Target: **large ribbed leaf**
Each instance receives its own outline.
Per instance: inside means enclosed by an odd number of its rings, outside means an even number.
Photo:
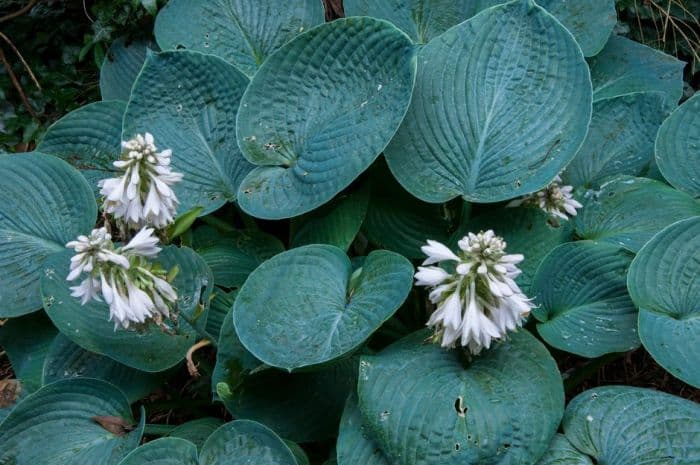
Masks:
[[[208,315],[206,329],[207,333],[215,337],[219,335],[225,319],[232,309],[236,294],[236,291],[227,292],[218,288],[214,291],[214,297],[211,302]]]
[[[120,390],[107,382],[91,379],[74,379],[60,381],[44,387],[21,402],[0,425],[0,463],[16,465],[83,465],[87,464],[117,465],[124,456],[138,445],[143,431],[145,416],[142,409],[141,423],[136,426],[129,404]],[[134,425],[133,431],[116,434],[107,430],[96,421],[94,417],[116,417],[122,419],[125,425]]]
[[[581,241],[561,245],[553,250],[543,261],[537,271],[531,290],[539,305],[532,312],[540,322],[537,326],[538,331],[545,341],[556,348],[587,357],[597,357],[608,353],[621,352],[636,348],[640,344],[637,332],[637,311],[628,294],[626,286],[626,274],[633,257],[631,253],[617,246],[589,241]]]
[[[96,196],[99,197],[98,181],[102,179],[115,176],[115,169],[112,163],[119,158],[121,150],[121,133],[122,121],[126,106],[125,102],[117,101],[104,101],[89,104],[72,111],[50,126],[37,148],[41,152],[59,157],[66,161],[79,170],[88,181]]]
[[[135,402],[153,391],[162,381],[162,377],[149,373],[139,371],[121,364],[107,357],[90,352],[80,347],[62,334],[58,334],[51,345],[46,356],[43,366],[43,384],[48,384],[66,378],[92,378],[104,380],[120,388],[130,402]]]
[[[196,341],[197,333],[185,320],[195,321],[203,326],[206,322],[206,313],[213,280],[211,273],[202,259],[189,249],[172,247],[164,248],[156,260],[167,270],[177,266],[179,271],[173,283],[178,295],[177,307],[178,321],[171,325],[172,335],[152,323],[145,331],[127,330],[115,330],[113,322],[108,321],[109,309],[106,303],[93,301],[82,306],[79,300],[71,296],[69,287],[73,284],[66,281],[65,277],[69,269],[69,261],[72,253],[68,251],[53,256],[42,269],[41,291],[46,312],[60,331],[76,344],[91,352],[104,355],[132,368],[152,372],[162,371],[173,366],[183,360],[186,352]]]
[[[563,428],[567,438],[577,449],[593,457],[598,464],[613,465],[694,465],[700,462],[700,406],[694,402],[653,390],[622,386],[608,386],[592,389],[584,392],[571,401],[567,408],[563,422]]]
[[[233,392],[242,384],[246,376],[254,369],[259,367],[263,364],[251,354],[241,343],[235,331],[233,324],[232,309],[230,309],[225,318],[221,327],[217,348],[216,363],[211,379],[212,383],[212,392],[218,392],[219,383],[225,383],[228,392]]]
[[[538,461],[536,465],[593,465],[591,460],[589,457],[575,449],[564,435],[556,434],[553,439],[545,455]]]
[[[138,133],[150,132],[154,136],[156,145],[160,150],[172,148],[172,170],[185,174],[183,180],[174,187],[180,203],[180,212],[187,211],[196,206],[204,207],[202,215],[217,209],[226,202],[234,199],[240,181],[252,168],[238,150],[235,133],[236,116],[241,97],[248,83],[247,77],[233,66],[218,57],[187,51],[150,53],[134,85],[125,116],[122,136],[125,140],[133,138]]]
[[[366,356],[361,359],[358,392],[362,419],[367,429],[387,456],[389,462],[398,465],[459,465],[477,463],[482,465],[509,464],[532,464],[546,451],[563,415],[564,396],[561,378],[555,363],[543,345],[526,331],[519,331],[473,360],[469,366],[465,368],[464,357],[459,351],[445,350],[436,345],[422,343],[429,334],[423,330],[405,338],[375,356]]]
[[[91,188],[82,176],[71,166],[57,158],[36,152],[25,154],[0,156],[0,248],[0,318],[15,317],[32,312],[40,308],[42,304],[39,288],[39,280],[47,257],[63,249],[66,243],[74,239],[80,234],[89,233],[96,221],[97,211],[95,199]]]
[[[664,94],[657,92],[650,93],[637,93],[609,99],[600,100],[594,103],[590,129],[583,146],[574,159],[566,168],[563,178],[566,183],[576,186],[590,187],[599,185],[604,178],[614,175],[624,174],[634,176],[646,174],[654,163],[654,143],[657,132],[669,110]]]
[[[700,387],[700,326],[700,279],[700,217],[696,216],[673,224],[660,232],[639,251],[629,271],[628,286],[631,297],[640,310],[639,331],[642,342],[647,350],[657,362],[675,376],[696,387]]]
[[[667,95],[670,104],[675,104],[681,98],[683,85],[683,69],[685,64],[674,57],[624,37],[613,35],[599,54],[589,60],[590,69],[595,101],[624,95],[635,92],[662,92]]]
[[[407,116],[385,153],[392,172],[407,190],[422,200],[438,203],[460,196],[476,202],[495,202],[537,190],[547,185],[574,156],[586,136],[591,110],[591,92],[588,70],[580,49],[566,29],[552,16],[531,0],[516,0],[509,3],[489,9],[437,37],[420,50],[418,59],[419,67],[414,95]]]
[[[238,420],[224,424],[220,427],[207,439],[200,453],[200,465],[297,465],[296,459],[286,444],[270,429],[256,422],[245,420]]]
[[[341,420],[336,449],[338,465],[354,465],[358,464],[369,465],[389,465],[388,461],[383,453],[369,433],[363,424],[356,394],[353,393],[348,399]]]
[[[407,36],[389,23],[365,17],[355,17],[333,21],[317,27],[299,36],[279,49],[265,62],[253,79],[242,100],[237,127],[239,145],[248,160],[258,166],[245,179],[240,186],[238,199],[244,211],[261,218],[277,219],[295,216],[309,211],[327,202],[350,183],[375,160],[394,134],[405,113],[411,98],[416,69],[415,48]]]
[[[171,431],[169,435],[171,437],[184,439],[196,445],[198,449],[201,449],[207,438],[224,423],[222,419],[211,417],[206,417],[187,422],[180,425]]]
[[[289,370],[324,363],[343,356],[357,348],[396,311],[406,298],[412,286],[413,266],[403,256],[387,251],[375,251],[369,254],[361,267],[353,273],[350,261],[343,251],[335,247],[326,245],[310,245],[284,252],[265,262],[251,274],[241,289],[234,304],[233,318],[236,331],[243,345],[257,358],[269,365]]]
[[[129,41],[124,37],[116,39],[111,45],[100,69],[100,91],[102,100],[116,100],[129,101],[131,89],[136,78],[142,67],[149,49],[156,49],[155,44],[145,41]]]
[[[118,465],[199,465],[196,446],[189,441],[177,438],[160,438],[137,448],[121,461]]]
[[[584,202],[584,206],[575,219],[576,234],[582,238],[616,244],[636,252],[659,231],[674,222],[693,216],[700,215],[700,204],[691,197],[660,182],[648,179],[622,176],[605,183],[598,190],[591,192]]]
[[[161,49],[178,49],[185,48],[216,55],[228,60],[249,76],[254,75],[258,68],[271,53],[298,34],[324,21],[322,2],[314,0],[254,0],[171,0],[160,11],[156,19],[154,33]]]
[[[656,160],[660,170],[666,180],[675,187],[696,197],[700,197],[700,93],[690,99],[672,113],[670,117],[664,122],[658,133],[656,143]]]

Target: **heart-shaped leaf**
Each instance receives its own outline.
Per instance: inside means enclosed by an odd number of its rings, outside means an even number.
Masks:
[[[539,306],[533,309],[533,313],[539,322],[536,328],[545,341],[556,348],[591,358],[610,353],[632,350],[640,345],[637,329],[637,311],[628,294],[626,286],[626,274],[632,260],[632,254],[618,246],[590,241],[580,241],[561,245],[553,250],[542,262],[533,281],[532,292]]]
[[[169,437],[184,439],[196,445],[197,449],[201,449],[207,438],[224,423],[221,419],[212,417],[207,417],[195,420],[184,423],[173,429],[169,435]]]
[[[697,342],[700,338],[700,282],[697,278],[700,274],[700,217],[696,216],[670,225],[655,236],[639,251],[630,268],[628,279],[629,292],[634,302],[639,308],[639,335],[646,349],[658,363],[676,377],[696,387],[700,387],[700,346]]]
[[[217,347],[216,362],[215,368],[212,374],[212,391],[217,393],[219,383],[224,383],[228,392],[233,392],[239,388],[248,374],[253,370],[261,366],[262,362],[257,359],[243,346],[234,329],[232,313],[232,309],[230,309],[222,323]]]
[[[344,356],[357,348],[396,311],[406,298],[412,286],[413,266],[403,256],[387,251],[375,251],[369,254],[361,268],[352,273],[350,260],[339,248],[325,245],[310,245],[282,253],[265,262],[253,272],[240,290],[234,305],[233,318],[235,329],[243,345],[258,359],[269,365],[289,370],[321,364]]]
[[[619,245],[635,253],[657,233],[665,227],[677,221],[693,216],[700,215],[700,204],[691,197],[660,182],[648,179],[623,176],[606,182],[597,190],[590,193],[583,203],[584,205],[575,219],[576,234],[585,239],[607,242]]]
[[[656,141],[656,160],[660,170],[666,180],[675,187],[695,197],[700,197],[700,93],[692,97],[680,107],[675,110],[664,122],[658,133]]]
[[[167,437],[157,439],[135,449],[118,464],[121,465],[143,465],[147,464],[168,465],[199,465],[196,446],[189,441],[177,438]]]
[[[450,351],[423,342],[429,333],[422,331],[404,338],[375,356],[365,356],[361,358],[358,392],[363,422],[391,463],[398,465],[425,465],[430,464],[453,465],[475,463],[486,465],[512,463],[533,463],[545,453],[562,417],[564,405],[564,396],[561,378],[555,363],[543,345],[526,331],[520,331],[476,358],[466,367],[460,350]]]
[[[104,381],[92,379],[72,379],[59,381],[46,386],[28,397],[17,406],[0,425],[0,463],[18,465],[56,464],[67,465],[83,465],[88,464],[117,465],[124,456],[138,445],[144,428],[145,415],[142,409],[140,424],[134,421],[129,404],[119,389]]]
[[[116,100],[129,101],[131,89],[136,78],[142,67],[149,49],[157,49],[154,43],[143,41],[128,41],[126,37],[121,37],[112,42],[100,69],[100,91],[103,101],[110,100]]]
[[[245,211],[258,218],[277,219],[296,216],[314,209],[330,200],[350,183],[376,159],[396,132],[410,101],[415,78],[415,48],[407,36],[389,23],[366,17],[354,17],[334,21],[317,27],[287,43],[270,56],[256,74],[242,99],[237,128],[240,148],[247,159],[257,166],[240,185],[238,200]]]
[[[180,211],[184,212],[198,206],[203,207],[202,216],[219,208],[227,201],[233,200],[240,181],[252,168],[238,150],[235,133],[236,116],[241,97],[248,83],[247,77],[232,65],[217,57],[189,51],[171,52],[149,53],[143,68],[134,85],[124,119],[122,138],[126,140],[133,138],[136,134],[148,132],[153,135],[158,149],[172,149],[172,170],[184,174],[183,180],[174,189],[180,201]]]
[[[233,64],[249,76],[254,75],[258,68],[271,53],[297,35],[324,21],[322,2],[314,0],[256,0],[252,2],[244,0],[171,0],[160,11],[156,19],[154,33],[161,49],[179,49],[184,48],[220,56]]]
[[[338,465],[353,465],[357,464],[372,465],[390,465],[387,459],[381,450],[377,445],[363,424],[356,394],[353,393],[348,399],[341,420],[336,449]]]
[[[589,457],[575,449],[564,435],[560,434],[556,434],[553,439],[545,455],[538,461],[536,465],[594,465]]]
[[[184,359],[186,352],[196,341],[197,334],[187,321],[204,326],[213,279],[209,270],[201,258],[190,249],[171,247],[163,248],[157,260],[166,270],[176,266],[180,269],[173,283],[178,295],[177,307],[178,321],[171,326],[172,335],[152,324],[143,331],[129,330],[115,330],[112,322],[108,321],[109,309],[106,303],[93,301],[81,307],[79,299],[70,295],[70,283],[65,279],[72,253],[68,251],[54,255],[43,268],[41,288],[45,310],[58,329],[71,340],[88,351],[107,356],[129,367],[148,372],[157,372],[170,368]]]
[[[418,58],[419,66],[415,92],[405,120],[385,152],[390,168],[401,184],[411,193],[424,201],[438,203],[460,196],[474,202],[495,202],[538,190],[548,184],[575,155],[586,135],[591,111],[591,93],[588,70],[580,49],[567,30],[552,16],[532,0],[516,0],[487,10],[437,37],[421,49]],[[524,116],[538,114],[536,120]]]
[[[572,400],[568,406],[562,424],[566,437],[576,449],[593,457],[598,464],[615,465],[694,465],[700,462],[700,406],[691,401],[653,390],[623,386],[606,386],[585,391]]]
[[[270,429],[258,423],[247,420],[238,420],[224,424],[220,427],[207,439],[200,453],[200,465],[247,465],[253,463],[257,465],[297,465],[296,459],[286,444]]]
[[[25,154],[7,155],[0,157],[0,218],[0,318],[14,317],[33,312],[42,306],[39,290],[39,280],[47,257],[63,249],[66,243],[91,230],[96,221],[97,209],[91,187],[77,171],[65,162],[55,157],[34,152]]]

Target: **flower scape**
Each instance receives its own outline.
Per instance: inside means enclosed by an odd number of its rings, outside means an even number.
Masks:
[[[0,165],[0,465],[593,465],[700,465],[700,191],[700,95],[693,95],[693,47],[672,47],[670,28],[696,39],[693,1],[649,2],[612,1],[216,0],[117,1],[84,3],[14,1],[0,8],[0,81],[5,99],[48,107],[21,132],[14,116],[0,126]],[[89,102],[54,121],[53,85],[38,99],[27,65],[40,85],[76,78],[45,73],[58,60],[75,63],[76,72],[100,76],[100,85],[62,99]],[[24,65],[11,46],[10,23],[36,24],[37,48]],[[54,29],[54,17],[84,9],[93,35],[84,35],[78,17]],[[42,44],[62,34],[76,35],[80,42],[58,52]],[[2,103],[0,119],[15,107]]]

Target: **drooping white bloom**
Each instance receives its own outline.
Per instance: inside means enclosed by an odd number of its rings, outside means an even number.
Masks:
[[[117,248],[112,241],[110,235],[105,228],[93,229],[90,236],[81,236],[75,241],[68,242],[67,247],[75,249],[76,254],[71,260],[70,270],[67,280],[72,281],[84,274],[88,274],[79,285],[71,287],[73,297],[80,298],[82,306],[93,299],[99,301],[103,299],[110,307],[110,321],[114,322],[116,328],[127,328],[132,324],[143,324],[150,320],[161,321],[162,317],[170,317],[170,308],[177,299],[177,293],[164,277],[165,272],[155,267],[148,260],[156,257],[161,250],[152,228],[142,228],[125,246]]]
[[[101,180],[98,184],[101,188],[100,192],[104,197],[103,207],[104,211],[123,221],[132,228],[137,229],[148,225],[161,229],[172,223],[179,202],[171,186],[180,181],[184,175],[172,171],[170,166],[172,153],[169,149],[158,152],[151,134],[146,132],[144,136],[138,133],[134,139],[122,142],[122,152],[121,159],[114,162],[114,166],[123,172],[123,176]]]
[[[545,188],[537,192],[523,196],[508,203],[506,207],[516,207],[522,205],[529,205],[538,207],[553,217],[565,220],[577,215],[577,210],[583,206],[572,196],[573,187],[568,185],[562,185],[562,179],[557,175],[552,183]]]
[[[436,307],[427,324],[436,330],[435,337],[443,347],[466,346],[474,356],[483,349],[491,346],[492,341],[504,338],[507,332],[520,327],[534,305],[522,292],[514,280],[521,272],[517,266],[524,258],[521,254],[505,254],[506,242],[489,230],[478,234],[470,233],[458,242],[459,253],[455,254],[446,246],[433,240],[421,248],[428,257],[415,275],[416,285],[431,287],[429,298]],[[449,261],[455,270],[452,274],[437,266],[424,266]]]

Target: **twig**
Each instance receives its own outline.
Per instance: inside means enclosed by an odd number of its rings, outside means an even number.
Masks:
[[[0,31],[0,38],[4,39],[8,43],[18,57],[35,85],[40,92],[41,90],[41,86],[38,81],[32,70],[27,63],[22,55],[9,38],[5,34]]]
[[[31,10],[38,1],[39,0],[30,0],[27,5],[20,9],[15,12],[6,15],[0,18],[0,23],[4,22],[24,14]]]
[[[186,362],[189,374],[193,377],[199,377],[200,375],[198,370],[192,358],[194,352],[201,348],[211,345],[211,341],[205,339],[198,342],[191,347],[189,349],[186,354]]]
[[[32,107],[27,98],[23,90],[21,85],[13,71],[11,66],[7,60],[2,48],[0,48],[0,60],[3,64],[14,86],[18,92],[23,103],[25,107],[30,114],[34,119],[38,120],[39,118],[37,114]]]

